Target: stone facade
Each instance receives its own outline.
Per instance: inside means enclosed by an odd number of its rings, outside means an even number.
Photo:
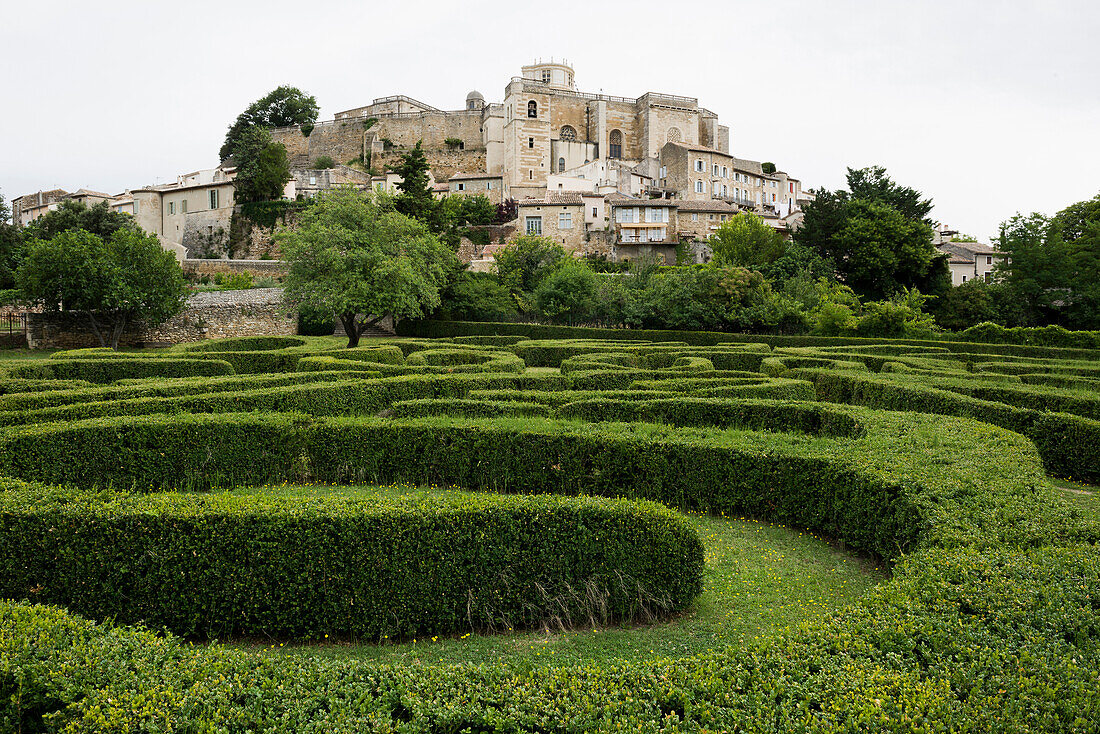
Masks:
[[[587,254],[588,234],[585,218],[585,204],[582,197],[577,193],[551,194],[541,200],[524,200],[517,203],[519,234],[531,234],[540,235],[562,245],[566,251],[576,254]]]
[[[185,343],[220,338],[275,335],[295,335],[297,331],[297,312],[282,302],[282,288],[241,291],[219,291],[195,294],[189,298],[184,311],[156,328],[146,329],[139,325],[129,325],[120,340],[120,346],[128,347]],[[38,313],[27,316],[27,339],[29,349],[99,347],[98,341],[86,317],[76,317],[70,314]]]

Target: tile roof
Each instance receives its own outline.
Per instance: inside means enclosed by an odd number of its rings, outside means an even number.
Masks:
[[[951,242],[943,243],[940,247],[960,254],[983,255],[1001,255],[1002,253],[994,247],[987,244],[976,242]]]
[[[543,198],[528,198],[517,201],[516,205],[521,207],[526,206],[584,206],[584,201],[581,192],[556,192],[549,193]]]
[[[473,172],[459,172],[451,176],[449,180],[479,179],[497,179],[502,178],[502,174],[497,174]]]
[[[739,210],[726,202],[717,200],[702,201],[688,200],[677,201],[680,212],[712,212],[731,213],[736,212]]]
[[[670,143],[672,144],[692,152],[700,152],[720,155],[729,158],[734,158],[729,153],[725,153],[719,150],[703,146],[681,143]]]

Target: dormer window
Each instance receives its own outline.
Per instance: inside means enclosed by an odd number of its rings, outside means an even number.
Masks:
[[[533,101],[529,101],[527,111],[527,117],[533,119],[537,119],[538,116],[537,105],[536,101],[532,100]]]

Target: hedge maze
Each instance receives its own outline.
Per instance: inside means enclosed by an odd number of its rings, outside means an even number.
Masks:
[[[635,334],[487,324],[428,326],[421,334],[341,349],[333,339],[274,337],[212,341],[154,352],[67,351],[39,360],[8,360],[0,384],[0,668],[0,731],[387,731],[400,732],[773,731],[919,731],[1080,732],[1100,730],[1100,512],[1064,499],[1052,478],[1100,485],[1100,351],[986,344],[766,338],[748,342],[698,333]],[[858,602],[774,638],[677,659],[644,659],[529,669],[486,662],[445,667],[258,655],[202,641],[234,638],[378,640],[526,628],[645,622],[689,609],[704,584],[704,546],[682,511],[757,517],[828,536],[891,566],[891,576]],[[322,491],[322,485],[403,484],[462,488],[409,498],[367,498]]]

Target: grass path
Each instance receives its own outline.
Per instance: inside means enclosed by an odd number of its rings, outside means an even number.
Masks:
[[[617,627],[557,632],[537,631],[427,638],[401,644],[365,644],[343,643],[270,646],[238,643],[233,646],[254,650],[329,658],[340,657],[397,664],[410,663],[442,664],[495,661],[523,667],[686,656],[776,634],[787,628],[854,602],[886,575],[874,564],[838,549],[813,534],[750,519],[688,515],[704,540],[706,555],[704,590],[692,609],[669,621],[632,628]],[[383,492],[406,494],[425,491],[409,487],[313,489],[309,491],[334,491],[342,494]],[[302,491],[297,487],[264,491]]]

